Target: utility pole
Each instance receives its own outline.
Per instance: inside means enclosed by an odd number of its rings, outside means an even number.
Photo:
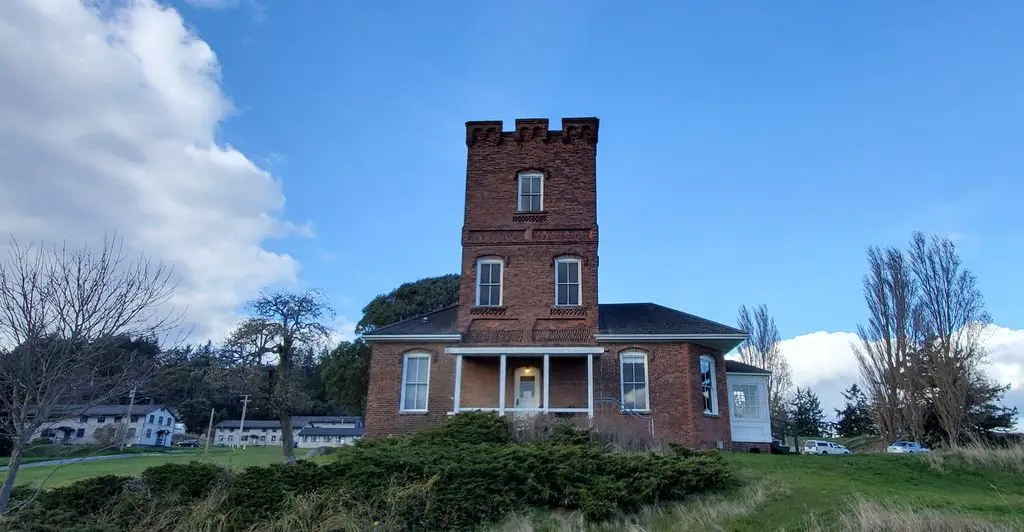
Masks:
[[[242,446],[245,450],[245,443],[244,427],[247,405],[250,400],[248,395],[244,395],[242,400],[243,406],[240,424],[239,431],[239,437],[243,444]]]
[[[213,433],[213,424],[215,409],[211,407],[211,412],[208,427],[207,439],[205,445],[204,455],[208,454]]]
[[[130,401],[122,428],[123,433],[121,434],[119,450],[123,450],[127,436],[128,430],[128,426],[130,423],[132,411],[136,395],[136,388],[134,385],[130,392]]]

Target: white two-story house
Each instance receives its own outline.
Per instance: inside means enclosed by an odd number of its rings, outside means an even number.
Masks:
[[[177,419],[173,411],[164,405],[133,405],[129,411],[129,405],[96,405],[87,407],[74,405],[66,405],[56,408],[56,413],[33,435],[33,439],[44,438],[59,444],[95,444],[99,442],[94,438],[96,430],[109,424],[121,429],[125,445],[137,445],[170,447]]]

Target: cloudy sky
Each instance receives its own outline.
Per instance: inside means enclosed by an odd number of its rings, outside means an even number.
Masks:
[[[769,9],[759,3],[681,7],[645,12],[600,2],[550,2],[409,4],[397,11],[345,2],[304,3],[264,0],[119,1],[4,0],[0,9],[0,227],[23,240],[88,242],[116,229],[130,246],[174,265],[181,282],[176,297],[197,337],[220,339],[235,321],[241,305],[264,287],[324,288],[338,312],[338,337],[348,337],[366,302],[406,281],[457,270],[465,165],[464,120],[598,115],[602,120],[599,165],[602,302],[653,301],[732,324],[739,304],[767,303],[778,321],[797,384],[814,387],[828,410],[839,405],[839,392],[857,379],[850,346],[856,326],[866,319],[860,284],[867,245],[904,245],[913,229],[954,237],[967,265],[976,272],[995,322],[988,336],[992,377],[1014,387],[1008,401],[1024,407],[1024,219],[1019,215],[1024,159],[1018,146],[1024,117],[1019,58],[1024,36],[1015,25],[1024,7],[1010,2],[975,6],[863,3],[848,12],[810,2]]]

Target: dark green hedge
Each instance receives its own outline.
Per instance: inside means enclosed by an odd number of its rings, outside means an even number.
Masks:
[[[293,466],[252,467],[234,474],[209,464],[163,465],[143,472],[141,489],[121,477],[100,477],[46,492],[31,509],[17,516],[27,530],[72,529],[72,525],[102,526],[88,516],[105,515],[128,520],[144,500],[186,505],[215,491],[224,496],[220,512],[238,530],[248,529],[257,522],[271,520],[286,512],[289,496],[320,492],[351,501],[390,529],[419,530],[467,530],[503,520],[509,513],[530,508],[579,510],[588,520],[601,521],[616,513],[631,513],[646,505],[680,500],[689,495],[723,487],[731,480],[730,471],[717,452],[695,453],[676,446],[666,453],[609,453],[593,443],[587,432],[567,427],[553,429],[545,442],[525,444],[511,444],[511,432],[506,420],[492,414],[457,415],[448,425],[407,437],[377,439],[337,450],[325,466],[303,461]]]

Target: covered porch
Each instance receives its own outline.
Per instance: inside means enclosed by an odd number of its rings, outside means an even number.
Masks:
[[[479,411],[493,411],[501,415],[512,414],[519,417],[541,414],[594,415],[594,361],[604,350],[599,347],[448,347],[445,352],[455,355],[455,364],[452,415],[462,412]]]

